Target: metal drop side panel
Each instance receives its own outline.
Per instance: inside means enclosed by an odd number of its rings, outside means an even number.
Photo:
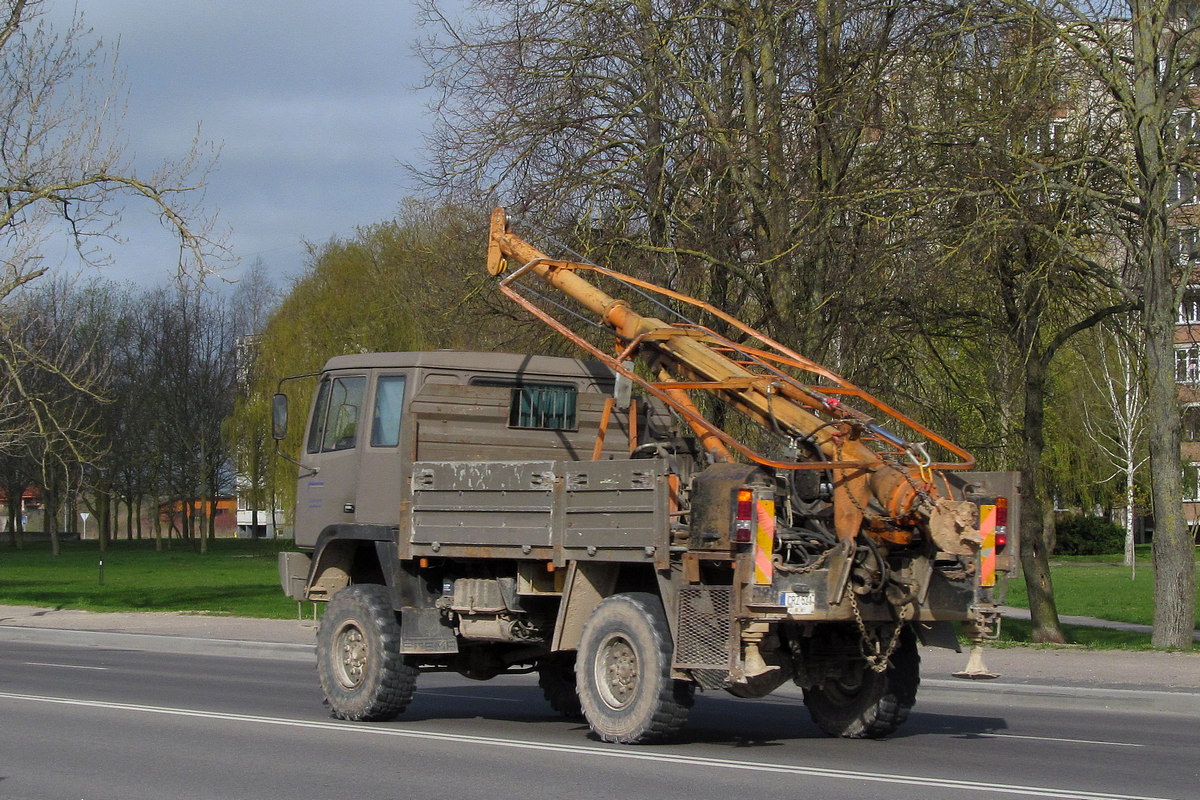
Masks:
[[[412,521],[409,537],[412,556],[433,555],[472,558],[544,558],[565,565],[569,560],[624,561],[647,562],[665,568],[669,558],[669,491],[662,466],[654,460],[615,460],[591,462],[555,461],[415,462],[412,474]]]

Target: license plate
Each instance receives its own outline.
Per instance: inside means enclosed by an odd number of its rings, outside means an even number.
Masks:
[[[786,592],[781,594],[781,605],[785,606],[789,615],[808,615],[814,613],[816,607],[815,596],[813,592]]]

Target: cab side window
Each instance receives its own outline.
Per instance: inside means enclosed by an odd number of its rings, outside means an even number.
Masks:
[[[354,448],[363,401],[366,381],[365,377],[354,377],[336,378],[322,382],[315,407],[312,426],[309,432],[307,447],[309,453],[337,451]]]
[[[394,447],[399,445],[401,417],[405,385],[405,376],[381,376],[377,382],[370,444],[374,447]]]

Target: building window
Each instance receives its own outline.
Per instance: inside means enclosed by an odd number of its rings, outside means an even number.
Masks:
[[[1188,227],[1174,228],[1173,235],[1173,243],[1174,255],[1179,263],[1194,263],[1200,255],[1200,229]]]
[[[1177,383],[1200,383],[1200,345],[1190,344],[1177,347],[1175,353],[1175,379]]]
[[[1196,182],[1195,175],[1185,172],[1180,172],[1175,178],[1168,190],[1168,200],[1173,203],[1178,203],[1182,205],[1189,205],[1196,202]]]
[[[1027,151],[1031,153],[1044,154],[1050,154],[1062,149],[1066,141],[1068,129],[1066,120],[1056,119],[1031,128],[1025,138]]]
[[[1183,475],[1182,499],[1186,502],[1195,502],[1200,501],[1200,463],[1189,463],[1184,466]]]
[[[1194,404],[1183,407],[1181,418],[1182,437],[1185,442],[1200,442],[1200,404]]]
[[[1178,324],[1200,324],[1200,289],[1189,288],[1185,290],[1178,314]]]

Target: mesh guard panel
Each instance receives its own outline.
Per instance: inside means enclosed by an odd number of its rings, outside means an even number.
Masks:
[[[719,688],[729,684],[728,676],[735,659],[735,627],[731,612],[733,601],[732,588],[727,586],[685,586],[680,589],[678,620],[678,639],[675,652],[675,669],[694,670],[693,675],[704,688]]]

